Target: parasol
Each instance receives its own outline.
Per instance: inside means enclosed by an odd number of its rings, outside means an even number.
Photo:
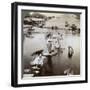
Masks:
[[[38,50],[34,52],[31,54],[32,56],[37,54],[41,54],[43,51],[43,49],[39,50]]]

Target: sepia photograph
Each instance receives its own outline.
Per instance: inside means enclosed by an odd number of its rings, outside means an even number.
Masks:
[[[58,12],[43,12],[26,10],[22,10],[22,48],[22,78],[30,77],[34,77],[53,76],[57,76],[57,75],[61,76],[70,75],[80,75],[80,13],[76,13]]]

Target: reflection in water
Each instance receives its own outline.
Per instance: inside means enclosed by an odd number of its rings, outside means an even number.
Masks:
[[[44,72],[43,75],[65,75],[65,73],[70,71],[71,72],[75,75],[79,75],[80,73],[80,36],[78,35],[73,35],[69,33],[70,34],[64,34],[63,40],[60,42],[61,46],[62,47],[58,50],[58,54],[57,54],[53,56],[48,56],[47,59],[48,59],[46,64],[42,67],[45,67],[41,70]],[[25,39],[23,47],[23,55],[24,65],[24,69],[28,67],[26,66],[29,66],[31,61],[33,60],[32,53],[38,50],[43,49],[45,51],[47,47],[46,44],[45,33],[41,34],[42,33],[34,33],[33,36],[35,38],[25,38]],[[71,46],[73,48],[74,52],[74,53],[71,59],[68,56],[68,46]]]

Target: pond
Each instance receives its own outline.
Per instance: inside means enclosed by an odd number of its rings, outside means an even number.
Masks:
[[[66,34],[64,31],[63,35],[63,39],[61,43],[61,46],[63,50],[61,50],[63,51],[57,54],[59,55],[53,56],[52,57],[52,74],[50,75],[64,75],[64,71],[70,67],[72,67],[73,71],[74,71],[74,75],[80,75],[80,35],[76,34],[74,35],[71,33]],[[46,42],[45,35],[47,34],[43,33],[33,33],[32,36],[33,34],[33,38],[29,38],[25,37],[25,39],[23,43],[23,54],[24,68],[28,66],[32,60],[32,53],[36,51],[41,49],[45,50],[47,46],[46,47]],[[68,56],[68,46],[71,46],[73,48],[74,52],[72,59],[69,59]]]

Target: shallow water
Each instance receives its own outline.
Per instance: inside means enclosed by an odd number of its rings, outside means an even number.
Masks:
[[[64,75],[64,70],[65,70],[71,67],[73,70],[75,75],[79,75],[80,73],[80,36],[78,35],[72,35],[71,33],[67,34],[64,33],[64,35],[61,45],[62,48],[64,48],[63,52],[59,52],[58,55],[54,56],[52,56],[52,75]],[[46,47],[46,43],[45,36],[44,32],[43,34],[37,33],[39,34],[33,34],[33,37],[35,38],[25,38],[23,45],[23,53],[24,67],[27,65],[29,65],[32,60],[32,58],[31,54],[36,51],[42,49],[44,49],[45,51]],[[74,48],[74,53],[72,59],[69,59],[68,56],[68,46],[72,46],[73,50]]]

